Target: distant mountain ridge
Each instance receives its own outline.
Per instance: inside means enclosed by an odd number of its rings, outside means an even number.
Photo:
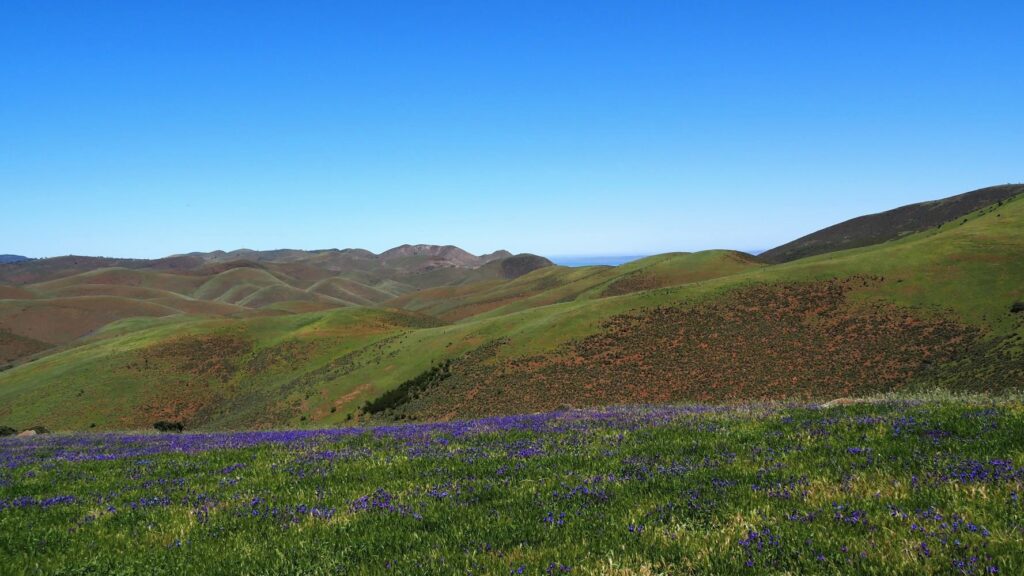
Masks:
[[[17,261],[0,264],[0,365],[89,335],[110,323],[129,318],[184,316],[231,318],[296,314],[340,308],[381,306],[398,296],[435,287],[506,281],[553,264],[545,258],[529,254],[513,255],[504,249],[478,257],[456,246],[402,245],[379,254],[360,249],[295,250],[291,249],[260,251],[245,249],[176,255],[155,260],[72,256]]]
[[[495,259],[512,256],[513,254],[505,250],[499,250],[492,253],[476,256],[454,245],[411,244],[403,244],[376,254],[371,251],[359,248],[348,248],[340,249],[334,248],[314,250],[288,249],[278,249],[261,251],[242,248],[230,251],[194,252],[176,255],[171,257],[199,257],[206,261],[222,261],[241,260],[286,262],[335,255],[342,255],[355,258],[390,260],[397,258],[412,257],[424,257],[461,263],[471,266],[480,265]]]
[[[3,264],[21,262],[31,260],[31,259],[24,256],[19,255],[5,254],[0,254],[0,264]]]
[[[905,235],[933,228],[961,218],[976,210],[1008,200],[1024,192],[1024,184],[1008,184],[984,188],[937,200],[912,204],[879,213],[857,217],[828,227],[766,251],[758,255],[763,260],[770,263],[782,263],[820,254],[873,245],[895,239]]]
[[[203,273],[241,266],[278,266],[306,276],[317,276],[311,269],[334,273],[368,273],[376,280],[397,276],[418,275],[442,269],[476,270],[489,263],[512,257],[513,253],[503,250],[478,256],[452,245],[405,244],[375,255],[372,251],[357,248],[313,250],[281,249],[262,251],[243,249],[229,251],[195,252],[154,259],[137,259],[71,255],[49,258],[35,259],[13,256],[7,261],[0,261],[0,284],[21,285],[51,280],[103,268],[145,269],[186,273]],[[536,256],[531,261],[533,266],[548,266],[553,264],[545,258]]]

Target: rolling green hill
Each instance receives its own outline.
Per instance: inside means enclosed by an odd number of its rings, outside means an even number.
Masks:
[[[913,204],[874,214],[857,217],[823,229],[762,253],[760,257],[767,262],[778,263],[835,251],[877,244],[959,220],[976,210],[1006,201],[1024,192],[1024,186],[1016,183],[985,188],[938,200]]]
[[[451,377],[442,384],[420,392],[392,415],[420,418],[445,418],[551,408],[564,404],[586,405],[638,401],[700,400],[711,401],[790,397],[819,399],[920,386],[943,386],[958,389],[994,389],[1020,386],[1024,378],[1024,314],[1010,312],[1014,302],[1024,298],[1024,197],[977,211],[956,224],[881,245],[835,253],[675,287],[610,298],[570,302],[489,319],[471,320],[449,328],[420,332],[415,345],[403,344],[410,363],[422,356],[436,356],[442,347],[454,361]]]
[[[419,290],[368,305],[350,300],[349,307],[310,311],[295,300],[280,301],[260,313],[204,318],[181,314],[113,322],[60,351],[0,372],[0,423],[18,427],[41,425],[56,429],[145,427],[157,420],[180,420],[193,429],[337,425],[368,420],[445,419],[576,406],[689,400],[715,402],[789,398],[818,399],[935,387],[994,390],[1019,387],[1024,380],[1024,313],[1010,311],[1024,296],[1024,195],[963,214],[958,220],[882,243],[771,265],[741,253],[725,251],[661,255],[617,267],[545,267],[511,279],[466,274],[462,283]],[[341,300],[347,283],[333,280],[308,293]],[[277,276],[263,269],[247,282],[261,290],[277,290]],[[361,297],[390,293],[378,285]]]
[[[504,251],[477,257],[453,246],[404,245],[378,255],[362,250],[279,250],[263,252],[248,250],[181,255],[157,260],[136,260],[70,256],[0,264],[0,332],[6,335],[0,340],[1,367],[72,345],[108,324],[121,319],[146,316],[244,317],[302,313],[354,306],[372,306],[406,293],[441,284],[466,284],[486,280],[510,278],[510,270],[525,272],[551,264],[546,259],[531,255],[513,255]]]
[[[698,253],[671,253],[641,259],[621,266],[545,267],[505,282],[499,280],[455,286],[447,286],[415,292],[389,301],[387,305],[426,313],[448,321],[497,316],[541,306],[571,301],[626,294],[656,288],[690,283],[733,274],[761,266],[756,258],[743,253],[721,250],[712,250]]]

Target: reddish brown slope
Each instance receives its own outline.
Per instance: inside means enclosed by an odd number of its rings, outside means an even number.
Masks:
[[[929,366],[961,355],[979,336],[978,330],[941,317],[925,317],[892,305],[855,303],[849,296],[860,287],[879,280],[851,279],[844,281],[764,285],[741,288],[709,303],[656,308],[610,319],[600,333],[560,348],[554,353],[509,360],[494,360],[502,342],[494,342],[455,362],[453,378],[405,406],[405,413],[418,418],[463,417],[553,409],[563,404],[590,405],[641,402],[706,401],[833,397],[899,389]]]

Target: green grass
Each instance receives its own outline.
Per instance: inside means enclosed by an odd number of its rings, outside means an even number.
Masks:
[[[496,317],[541,306],[578,300],[586,300],[662,287],[686,284],[739,273],[762,266],[748,257],[732,251],[711,250],[696,253],[671,253],[648,257],[618,267],[600,266],[574,267],[553,266],[537,270],[510,281],[491,280],[455,286],[444,286],[407,295],[387,304],[407,309],[419,311],[452,321]]]
[[[166,436],[70,435],[0,440],[0,554],[3,574],[410,574],[836,574],[1020,574],[1024,567],[1019,531],[1022,521],[1024,407],[1019,397],[934,395],[917,398],[887,398],[835,408],[769,406],[628,408],[499,419],[484,422],[328,433],[279,432],[272,435]]]
[[[385,310],[361,309],[311,313],[287,317],[213,320],[133,320],[102,331],[101,339],[0,373],[0,421],[21,427],[42,424],[53,429],[123,428],[125,413],[134,414],[148,405],[189,391],[175,391],[184,377],[173,372],[123,373],[117,367],[135,360],[140,350],[184,335],[207,336],[233,331],[252,343],[252,353],[295,339],[314,348],[309,356],[297,356],[275,373],[257,375],[243,370],[251,360],[250,354],[232,360],[240,369],[226,381],[198,382],[213,403],[192,426],[211,427],[264,425],[317,426],[344,424],[358,406],[447,359],[456,358],[498,338],[508,341],[499,351],[501,359],[548,353],[567,343],[602,331],[604,323],[612,316],[660,306],[678,306],[713,300],[723,293],[749,284],[811,281],[862,275],[886,278],[851,296],[867,302],[875,300],[906,306],[918,315],[944,315],[981,329],[989,340],[1005,338],[1003,345],[1009,357],[1022,355],[1022,315],[1010,315],[1009,306],[1024,295],[1024,197],[999,206],[979,211],[958,222],[875,246],[822,255],[775,266],[742,265],[719,270],[727,275],[618,296],[599,297],[612,283],[631,273],[654,268],[660,275],[687,273],[689,262],[702,258],[721,263],[724,252],[660,256],[620,268],[542,269],[510,282],[448,288],[451,300],[435,299],[411,307],[442,315],[454,301],[457,306],[534,291],[532,295],[446,325],[407,323],[377,325]],[[332,339],[296,329],[296,325],[335,325]],[[970,374],[988,370],[983,361]]]
[[[294,386],[294,382],[307,372],[314,371],[354,351],[364,350],[371,355],[374,342],[431,321],[411,314],[364,308],[353,308],[314,313],[238,320],[177,317],[152,320],[133,319],[117,322],[89,343],[58,354],[47,356],[9,371],[15,377],[3,383],[0,421],[19,426],[24,422],[49,422],[54,429],[121,428],[147,424],[146,408],[206,398],[202,419],[209,427],[251,426],[276,409],[318,392],[314,385]],[[236,339],[248,346],[242,352],[220,358],[238,370],[234,380],[226,382],[204,373],[189,373],[177,368],[185,358],[146,359],[171,344],[219,337]],[[200,347],[193,352],[199,359],[218,358],[218,349]],[[256,369],[254,362],[276,356],[284,364]]]

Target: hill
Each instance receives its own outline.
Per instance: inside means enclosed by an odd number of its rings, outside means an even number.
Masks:
[[[443,284],[463,284],[510,277],[552,264],[544,258],[501,251],[478,257],[453,246],[405,245],[377,255],[360,249],[306,251],[290,250],[195,253],[154,260],[142,260],[71,256],[7,263],[0,267],[0,302],[0,328],[7,336],[0,343],[0,355],[6,363],[29,357],[56,346],[69,344],[117,320],[134,317],[179,315],[233,317],[272,314],[292,314],[352,306],[372,306],[406,293]],[[26,347],[26,339],[39,343]]]
[[[626,294],[640,291],[701,281],[732,274],[762,265],[752,256],[735,251],[712,250],[698,253],[673,253],[649,257],[616,267],[606,266],[569,267],[560,266],[543,267],[504,282],[500,281],[482,282],[458,286],[446,286],[403,295],[386,303],[390,306],[427,313],[447,321],[491,317],[557,303]]]
[[[319,279],[340,274],[367,273],[394,280],[402,276],[415,275],[439,268],[451,268],[473,270],[491,262],[504,260],[514,255],[503,250],[481,256],[475,256],[455,246],[403,245],[378,254],[360,249],[333,249],[308,251],[287,249],[260,251],[241,249],[229,252],[217,251],[206,253],[197,252],[153,260],[78,256],[64,256],[51,258],[14,260],[0,263],[0,284],[23,285],[44,282],[104,268],[117,268],[172,272],[184,274],[205,274],[225,270],[221,266],[256,266],[300,276],[314,271],[319,272]]]
[[[345,309],[239,320],[177,317],[127,321],[110,325],[81,345],[22,365],[2,373],[0,421],[41,420],[60,421],[63,427],[140,428],[160,419],[179,419],[222,427],[253,427],[277,425],[303,403],[323,401],[315,385],[319,379],[337,377],[369,362],[380,362],[382,341],[396,338],[411,328],[438,325],[435,320],[415,314],[362,308]],[[62,372],[65,376],[50,380]]]
[[[5,264],[10,263],[21,262],[31,260],[25,256],[6,254],[0,254],[0,264]]]
[[[954,223],[931,228],[882,243],[771,265],[741,252],[719,251],[659,255],[618,267],[543,267],[508,280],[493,273],[501,265],[489,263],[459,275],[461,283],[417,289],[410,280],[420,275],[435,283],[457,268],[443,267],[414,274],[360,296],[373,303],[323,310],[320,302],[293,300],[282,273],[262,262],[218,272],[245,277],[231,284],[256,288],[244,296],[218,285],[208,297],[242,303],[256,293],[274,296],[265,308],[231,316],[199,318],[181,314],[116,321],[55,352],[0,373],[0,423],[61,429],[144,427],[158,419],[182,420],[191,429],[342,425],[348,422],[452,419],[553,409],[563,405],[586,406],[643,402],[737,402],[786,399],[813,400],[933,387],[994,391],[1020,388],[1024,376],[1024,293],[1024,195],[966,213]],[[343,281],[311,283],[313,292],[339,301],[356,290]],[[138,288],[167,289],[166,281],[140,280]],[[46,285],[52,291],[68,289],[62,282]],[[370,283],[373,274],[365,270],[359,277]],[[218,276],[197,278],[205,286]]]
[[[434,335],[426,331],[408,361],[445,347],[452,362],[444,381],[414,390],[384,414],[394,418],[437,419],[541,410],[566,404],[579,405],[690,400],[715,401],[792,398],[819,399],[936,386],[962,390],[996,390],[1020,387],[1024,379],[1024,314],[1012,312],[1024,296],[1024,199],[1017,199],[967,215],[967,221],[881,245],[834,253],[776,266],[763,267],[703,282],[609,298],[576,301],[483,320],[468,320]]]
[[[1004,202],[1024,192],[1024,184],[989,187],[938,200],[908,205],[880,213],[854,218],[826,228],[767,251],[759,255],[762,260],[773,263],[780,263],[834,251],[873,245],[953,222],[980,208]]]

